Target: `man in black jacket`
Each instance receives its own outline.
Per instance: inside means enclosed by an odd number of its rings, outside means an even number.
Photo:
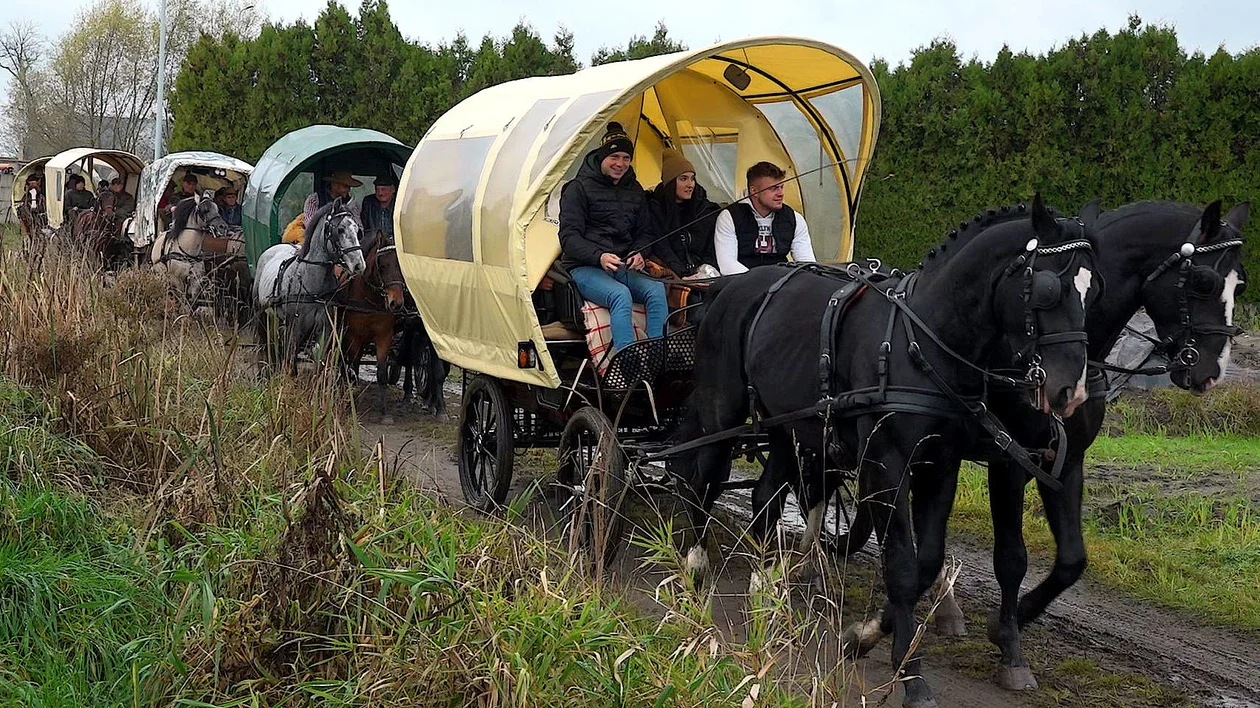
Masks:
[[[668,309],[664,285],[643,275],[644,259],[640,252],[651,244],[653,238],[644,191],[637,181],[631,163],[634,145],[618,122],[610,122],[600,146],[586,156],[576,178],[566,184],[561,194],[559,236],[562,249],[561,262],[570,272],[584,299],[609,308],[614,350],[618,351],[635,341],[632,320],[632,302],[644,302],[647,312],[647,336],[662,337]]]

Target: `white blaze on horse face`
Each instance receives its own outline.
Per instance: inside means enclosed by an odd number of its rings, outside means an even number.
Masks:
[[[1224,285],[1221,295],[1221,301],[1224,307],[1224,318],[1226,326],[1232,326],[1234,321],[1234,297],[1241,280],[1236,269],[1231,269],[1224,280]],[[1218,360],[1218,373],[1216,380],[1217,384],[1224,378],[1230,359],[1232,344],[1232,340],[1227,338]]]
[[[692,546],[687,555],[686,562],[687,570],[694,576],[698,576],[702,577],[707,574],[709,567],[709,561],[707,552],[702,545],[698,544]]]
[[[1087,364],[1083,360],[1081,375],[1074,390],[1072,398],[1065,410],[1065,417],[1070,416],[1078,406],[1085,402],[1087,398],[1086,386]],[[1073,279],[1073,284],[1079,295],[1082,308],[1086,310],[1086,302],[1087,294],[1092,284],[1092,270],[1082,265]]]

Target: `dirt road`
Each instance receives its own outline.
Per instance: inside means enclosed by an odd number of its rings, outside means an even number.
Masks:
[[[996,605],[997,591],[987,550],[963,546],[951,540],[950,550],[962,565],[958,586],[960,602],[969,617],[969,638],[939,639],[929,635],[924,647],[924,670],[937,690],[941,706],[1142,705],[1260,706],[1260,635],[1209,627],[1176,613],[1120,598],[1115,593],[1082,581],[1051,608],[1047,618],[1025,633],[1025,650],[1044,686],[1036,693],[1014,694],[1001,690],[991,681],[998,654],[984,639],[983,616]],[[419,411],[394,415],[399,422],[389,425],[367,423],[364,432],[364,442],[382,440],[387,455],[420,486],[457,504],[463,503],[453,451],[458,398],[450,397],[451,413],[442,421]],[[719,580],[714,615],[719,627],[738,639],[743,627],[742,593],[747,589],[748,565],[736,558],[726,565]],[[1094,696],[1073,694],[1072,672],[1079,669],[1082,658],[1104,671],[1148,677],[1154,686],[1130,688],[1108,676],[1116,693]],[[614,579],[645,612],[662,612],[649,591],[664,575],[639,569],[641,558],[632,550],[614,573]],[[549,459],[518,455],[512,494],[518,493],[542,476]],[[857,665],[872,685],[890,674],[887,643]],[[873,591],[877,574],[873,554],[861,554],[853,567]],[[1030,567],[1027,584],[1038,581],[1046,568]],[[726,508],[733,512],[749,507],[738,500]],[[1184,697],[1169,699],[1176,691],[1184,692]],[[545,518],[545,509],[534,516]]]

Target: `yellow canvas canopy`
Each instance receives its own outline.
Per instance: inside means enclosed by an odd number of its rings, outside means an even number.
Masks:
[[[644,188],[658,184],[662,148],[678,148],[696,166],[697,178],[714,201],[725,204],[744,196],[746,168],[767,159],[788,170],[785,202],[805,215],[819,260],[850,260],[853,226],[862,181],[878,134],[880,101],[875,79],[862,63],[841,49],[811,40],[775,37],[737,41],[703,49],[589,68],[570,75],[524,79],[488,88],[462,101],[437,120],[413,153],[403,173],[394,217],[406,281],[440,357],[456,365],[504,379],[553,387],[560,386],[533,307],[532,293],[561,251],[557,234],[560,187],[576,173],[583,156],[597,145],[610,119],[621,123],[635,142],[634,168]],[[538,352],[536,367],[518,367],[518,351],[529,346]]]
[[[95,191],[97,178],[123,177],[125,190],[133,195],[137,193],[140,175],[145,165],[144,161],[130,152],[82,147],[65,151],[50,158],[44,167],[48,224],[55,228],[62,226],[66,182],[70,174],[82,174],[87,181],[87,189]]]

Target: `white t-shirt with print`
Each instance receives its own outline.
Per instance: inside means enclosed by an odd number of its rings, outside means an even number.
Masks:
[[[717,264],[721,274],[725,276],[746,272],[748,268],[738,261],[738,246],[733,219],[729,210],[723,210],[719,215],[716,222],[714,240]],[[791,254],[794,261],[801,262],[816,262],[807,225],[803,216],[797,211],[795,229],[791,246]],[[757,253],[771,253],[775,251],[772,235],[772,224],[777,212],[772,212],[766,216],[759,215],[754,207],[753,212],[758,228],[756,247]],[[750,200],[746,198],[739,202],[751,205]]]

